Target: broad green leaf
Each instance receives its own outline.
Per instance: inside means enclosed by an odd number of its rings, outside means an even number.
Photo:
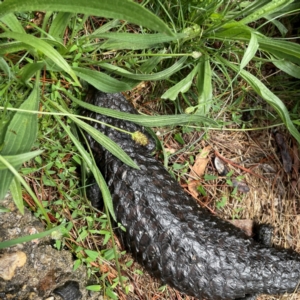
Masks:
[[[257,41],[257,38],[255,33],[251,33],[251,38],[247,48],[245,52],[241,62],[240,65],[240,70],[244,69],[247,65],[252,59],[255,55],[258,49],[259,45]]]
[[[118,75],[124,76],[124,77],[136,80],[141,80],[139,81],[146,80],[161,80],[169,78],[172,75],[178,71],[184,66],[184,62],[186,61],[187,57],[188,56],[184,56],[176,62],[170,67],[162,71],[158,72],[154,74],[135,74],[128,71],[122,68],[106,63],[100,63],[99,65],[104,68],[113,72]]]
[[[4,56],[5,55],[10,54],[8,53],[13,53],[24,50],[24,49],[28,49],[28,46],[26,44],[16,41],[9,41],[11,42],[3,43],[1,44],[0,51],[0,55]]]
[[[8,162],[14,167],[16,167],[38,155],[39,155],[44,151],[40,150],[35,150],[37,151],[28,152],[20,154],[14,155],[3,156],[4,159]],[[0,162],[0,170],[2,170],[6,169],[6,166]]]
[[[16,112],[8,126],[5,136],[2,150],[0,152],[1,155],[15,155],[24,153],[30,151],[31,148],[36,138],[37,134],[37,115],[35,114],[23,112]],[[39,89],[37,83],[29,96],[22,104],[20,107],[21,110],[38,110],[39,98]],[[14,176],[9,170],[0,170],[0,177],[1,178],[0,185],[0,199],[3,199],[7,191]]]
[[[54,19],[51,24],[49,30],[49,35],[55,38],[59,41],[62,42],[62,39],[64,35],[65,31],[70,19],[71,18],[73,14],[72,13],[64,12],[60,12],[55,15]]]
[[[36,138],[38,126],[37,121],[37,114],[27,113],[23,111],[16,112],[11,121],[6,132],[3,147],[0,153],[2,155],[14,155],[23,153],[28,152],[31,148]],[[39,88],[37,84],[36,84],[28,98],[23,102],[19,108],[21,110],[33,110],[37,111],[39,103]]]
[[[274,59],[272,61],[275,66],[291,76],[295,77],[296,78],[300,79],[300,67],[297,65],[293,63],[283,59],[279,60]]]
[[[122,91],[124,91],[132,89],[132,86],[129,85],[121,81],[119,81],[102,72],[92,70],[79,67],[73,67],[73,69],[76,75],[87,82],[93,86],[97,89],[107,93],[114,93]]]
[[[254,22],[259,19],[267,16],[279,10],[280,10],[289,4],[295,1],[293,0],[272,0],[259,9],[255,10],[252,14],[248,15],[240,21],[238,22],[242,24],[247,24],[253,22]]]
[[[203,55],[200,59],[199,69],[197,83],[198,95],[198,103],[197,107],[198,107],[196,114],[205,115],[207,115],[211,107],[212,95],[212,74],[209,57],[207,55]]]
[[[208,118],[202,116],[189,114],[170,115],[154,116],[148,116],[136,115],[122,112],[107,108],[99,107],[82,101],[77,99],[69,93],[65,92],[68,97],[73,101],[82,107],[83,107],[92,111],[112,117],[129,121],[134,122],[134,123],[148,127],[159,126],[175,126],[192,123],[198,123],[196,124],[203,123],[212,124],[217,126],[216,122]]]
[[[10,189],[9,187],[14,202],[21,213],[23,216],[24,214],[24,205],[22,195],[21,185],[19,181],[14,177],[10,185]]]
[[[244,70],[239,73],[243,78],[244,80],[248,82],[248,83],[259,96],[260,96],[269,104],[274,108],[286,126],[289,131],[300,144],[300,134],[294,125],[290,118],[289,112],[281,100],[274,94],[256,77],[250,73]],[[238,73],[239,70],[238,67],[231,63],[220,57],[218,59]]]
[[[161,97],[163,99],[169,99],[174,101],[178,96],[179,93],[183,93],[187,92],[190,88],[193,82],[193,80],[198,71],[199,67],[199,65],[196,65],[189,75],[188,75],[183,79],[172,87],[167,90]]]
[[[25,33],[25,31],[21,24],[14,14],[8,14],[1,18],[0,22],[2,21],[3,23],[7,25],[7,27],[11,29],[11,31],[21,33]]]
[[[68,135],[74,144],[77,148],[83,159],[93,174],[94,177],[101,191],[105,207],[107,208],[107,210],[113,218],[115,222],[116,221],[116,217],[114,211],[111,195],[108,188],[106,183],[101,173],[91,157],[87,152],[82,145],[82,143],[74,136],[69,127],[64,124],[58,116],[54,116],[56,119],[68,134]]]
[[[55,231],[59,231],[63,226],[64,225],[60,225],[51,229],[50,230],[35,234],[23,237],[18,238],[13,240],[4,241],[0,242],[0,249],[4,249],[5,248],[10,247],[26,242],[33,241],[31,240],[42,238],[50,234]]]
[[[9,13],[28,11],[53,11],[77,13],[82,14],[98,16],[115,19],[125,20],[129,22],[143,26],[156,31],[166,33],[170,35],[174,35],[168,27],[161,19],[137,3],[129,0],[88,0],[90,1],[82,0],[72,0],[71,2],[59,0],[7,0],[1,4],[0,15],[0,19],[5,15]]]
[[[13,32],[8,32],[0,34],[0,38],[2,37],[11,38],[19,41],[29,46],[31,50],[32,49],[37,49],[35,50],[39,51],[48,57],[57,65],[70,75],[77,84],[80,85],[77,78],[75,74],[69,65],[63,57],[48,43],[41,39],[29,34],[25,34]],[[0,6],[1,8],[3,4],[1,4]]]

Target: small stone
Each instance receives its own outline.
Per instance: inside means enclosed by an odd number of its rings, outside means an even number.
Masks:
[[[18,267],[23,267],[26,262],[27,257],[25,253],[21,251],[16,252],[4,254],[0,259],[0,277],[4,279],[5,280],[10,280],[13,278],[15,270]]]

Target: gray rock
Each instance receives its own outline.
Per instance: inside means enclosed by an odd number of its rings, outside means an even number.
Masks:
[[[78,294],[82,295],[81,299],[93,300],[94,299],[99,299],[100,295],[97,292],[92,295],[84,288],[87,286],[87,280],[86,269],[82,266],[73,272],[73,263],[72,254],[66,250],[58,251],[51,246],[51,240],[49,236],[41,239],[28,242],[4,249],[0,250],[0,257],[14,261],[15,266],[13,271],[7,274],[1,275],[4,270],[4,265],[0,271],[0,299],[6,300],[11,299],[26,300],[28,299],[33,300],[50,299],[54,300],[63,299],[52,291],[61,287],[68,281],[77,282],[79,286],[79,290]],[[33,215],[26,207],[24,215],[19,212],[10,196],[4,199],[6,200],[1,201],[1,205],[12,210],[8,213],[2,213],[0,216],[0,242],[13,239],[35,233],[45,231],[44,227]]]

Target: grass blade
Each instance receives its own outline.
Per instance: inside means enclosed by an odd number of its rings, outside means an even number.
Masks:
[[[2,37],[11,38],[19,41],[29,46],[29,49],[35,49],[46,55],[48,57],[58,66],[61,68],[71,76],[76,83],[80,86],[80,84],[74,72],[65,59],[61,56],[59,52],[55,50],[52,46],[43,40],[29,34],[25,34],[13,32],[8,32],[0,34],[0,38]]]
[[[100,66],[106,69],[114,72],[115,74],[123,76],[127,78],[128,78],[141,81],[144,80],[161,80],[169,78],[172,75],[181,69],[189,54],[188,55],[183,57],[177,61],[170,67],[162,71],[158,72],[154,74],[135,74],[128,71],[122,68],[106,63],[101,63]]]
[[[8,14],[1,18],[1,21],[8,26],[11,30],[11,31],[21,33],[25,33],[25,31],[21,24],[18,20],[14,14]]]
[[[256,35],[255,33],[251,33],[251,36],[250,41],[243,57],[240,66],[240,70],[244,69],[247,65],[252,59],[255,55],[257,51],[259,46]]]
[[[300,67],[297,65],[293,63],[286,60],[277,60],[275,59],[272,61],[275,66],[279,69],[288,74],[291,76],[296,77],[294,78],[300,79]]]
[[[6,61],[5,61],[3,57],[0,57],[0,68],[8,78],[11,78],[12,77],[12,73],[10,68]]]
[[[30,235],[28,236],[22,237],[12,240],[6,241],[2,241],[0,244],[0,249],[2,249],[10,247],[26,242],[30,241],[35,239],[42,238],[50,234],[55,231],[59,231],[63,226],[64,225],[62,225],[55,227],[50,229],[50,230],[35,234]]]
[[[125,20],[148,28],[160,32],[170,35],[174,35],[168,27],[161,19],[137,3],[127,0],[88,0],[90,1],[82,0],[71,0],[73,2],[57,0],[21,0],[23,1],[15,0],[7,0],[1,4],[0,19],[9,13],[28,11],[50,11],[69,12],[90,15],[99,16],[109,18]]]
[[[79,67],[73,67],[73,69],[76,75],[84,80],[93,86],[97,89],[107,93],[112,93],[129,90],[133,87],[124,82],[115,79],[106,74],[101,72],[83,68]]]
[[[36,196],[26,182],[14,167],[12,166],[0,155],[0,162],[6,165],[7,168],[11,173],[23,186],[27,191],[34,201],[37,206],[41,211],[48,225],[49,227],[51,223],[47,213],[46,212],[40,201],[38,200]],[[2,199],[0,195],[0,199],[1,201],[4,197],[4,195]]]
[[[262,7],[260,9],[256,10],[252,13],[240,21],[238,22],[242,24],[247,24],[255,21],[259,19],[267,16],[271,14],[276,12],[276,11],[280,10],[291,3],[295,1],[293,0],[272,0],[274,1],[270,1]]]
[[[44,150],[35,150],[37,151],[28,152],[16,155],[4,156],[3,157],[4,159],[14,167],[16,167],[38,155],[39,155],[44,152],[42,151]],[[6,169],[6,166],[4,164],[0,163],[0,170],[2,170]]]
[[[164,34],[139,34],[121,33],[117,33],[111,32],[113,33],[92,34],[89,38],[96,38],[107,39],[107,41],[102,44],[100,48],[105,49],[112,49],[116,50],[121,49],[144,49],[152,47],[159,44],[166,43],[177,40],[186,36],[183,34],[179,34],[175,36],[171,36]]]
[[[248,82],[248,83],[259,96],[260,96],[269,104],[274,108],[282,120],[289,131],[300,144],[300,134],[294,125],[290,118],[289,113],[287,109],[281,100],[266,87],[260,80],[250,73],[244,70],[239,73],[243,78],[244,80]],[[231,63],[220,57],[218,58],[226,65],[238,73],[239,72],[239,68]]]
[[[179,93],[183,93],[187,92],[190,88],[193,82],[193,80],[198,71],[199,65],[196,65],[189,75],[188,75],[183,79],[172,87],[167,90],[161,97],[163,99],[169,99],[173,101],[177,98]]]
[[[148,116],[136,115],[117,111],[112,109],[99,107],[85,102],[77,99],[68,92],[64,91],[65,94],[73,101],[82,107],[83,107],[92,111],[112,117],[122,119],[128,121],[134,122],[134,123],[148,127],[159,126],[175,126],[192,123],[197,123],[197,124],[201,123],[212,124],[216,126],[218,125],[216,122],[208,118],[202,116],[189,114],[170,115],[154,116]]]
[[[11,183],[10,188],[11,194],[15,204],[23,216],[24,214],[24,205],[22,195],[21,185],[19,181],[18,181],[15,176]]]
[[[198,114],[203,115],[207,115],[211,107],[212,93],[212,74],[209,57],[205,55],[200,58],[200,62],[198,72],[197,87],[199,96],[198,97],[198,108],[196,112],[197,116]]]
[[[49,35],[55,38],[60,42],[62,42],[62,39],[65,31],[70,19],[71,18],[73,14],[72,13],[64,12],[61,12],[57,13],[49,29]]]
[[[43,62],[38,62],[36,63],[30,63],[21,68],[21,69],[18,74],[18,76],[23,83],[28,83],[29,80],[33,77],[35,73],[41,70],[45,65],[45,63]]]
[[[116,221],[116,217],[114,212],[112,200],[111,195],[108,188],[106,183],[101,173],[94,162],[94,161],[84,148],[81,142],[74,136],[69,127],[64,124],[60,119],[59,117],[55,116],[56,119],[68,134],[70,138],[80,153],[83,159],[86,163],[88,167],[91,171],[97,183],[100,188],[103,198],[104,203],[109,212],[115,221]]]
[[[124,151],[119,145],[114,142],[105,135],[90,125],[77,118],[77,117],[71,114],[68,114],[68,117],[76,124],[90,135],[100,144],[104,147],[115,156],[123,162],[129,166],[136,169],[140,169],[139,168],[136,164]],[[48,101],[52,106],[65,113],[67,113],[67,111],[62,108],[62,107],[48,99]],[[93,120],[89,118],[89,119],[93,121]]]

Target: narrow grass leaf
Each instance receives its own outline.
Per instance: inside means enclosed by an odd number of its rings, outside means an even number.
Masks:
[[[15,204],[21,213],[23,216],[24,214],[24,205],[22,195],[21,185],[19,181],[18,181],[16,177],[14,177],[9,188],[13,199]]]
[[[255,32],[258,44],[259,44],[259,49],[271,53],[279,58],[287,59],[295,63],[300,64],[300,45],[296,43],[278,39],[269,38],[260,33],[256,32],[248,26],[238,24],[237,22],[230,22],[232,23],[225,24],[220,30],[215,32],[210,38],[224,40],[238,41],[242,41],[249,42],[252,32]]]
[[[187,57],[188,56],[184,56],[176,62],[170,67],[162,71],[158,72],[154,74],[135,74],[128,71],[122,68],[106,63],[101,63],[100,66],[106,69],[114,72],[115,74],[123,76],[127,78],[128,78],[141,81],[146,80],[161,80],[169,78],[172,75],[178,71],[184,66],[184,62],[186,61]]]
[[[0,38],[2,37],[11,38],[19,41],[29,46],[28,50],[29,49],[35,49],[39,51],[51,59],[55,64],[61,68],[71,76],[75,82],[76,83],[80,86],[79,82],[74,72],[69,65],[66,60],[62,57],[60,53],[53,48],[50,44],[39,38],[29,34],[25,34],[13,32],[8,32],[0,34]],[[1,8],[2,6],[4,4],[1,4]]]
[[[289,60],[295,63],[300,64],[300,44],[295,43],[282,40],[279,40],[268,38],[260,34],[259,36],[258,34],[258,42],[260,46],[260,49],[267,51],[273,54],[279,58],[283,58],[284,59]]]
[[[118,27],[116,26],[120,25],[120,20],[112,20],[108,22],[101,26],[97,29],[94,31],[93,35],[96,34],[100,34],[108,31],[112,29]],[[85,39],[86,37],[84,36],[83,38]]]
[[[88,0],[90,1],[82,0],[72,0],[72,2],[57,0],[21,0],[23,1],[15,0],[7,0],[1,4],[0,19],[6,14],[15,12],[32,11],[53,11],[78,13],[82,14],[98,16],[108,18],[125,20],[132,23],[140,25],[159,32],[163,32],[173,36],[173,33],[165,23],[158,17],[139,4],[128,0]]]
[[[100,90],[107,93],[114,93],[122,91],[124,91],[132,89],[132,86],[128,85],[127,83],[117,80],[104,73],[97,71],[92,70],[79,67],[73,67],[73,69],[76,75],[90,84],[99,90]]]
[[[272,18],[272,17],[267,16],[266,19],[272,23],[274,25],[275,25],[280,32],[283,38],[284,37],[285,37],[288,32],[288,30],[286,26],[281,22]]]
[[[85,102],[77,99],[73,96],[67,92],[65,92],[68,97],[73,101],[82,107],[83,107],[92,111],[112,117],[129,121],[134,122],[134,123],[148,127],[159,126],[175,126],[192,123],[197,123],[197,124],[201,123],[212,124],[218,126],[216,122],[208,118],[202,116],[189,114],[170,115],[154,116],[144,116],[131,114],[117,111],[112,109],[99,107]]]
[[[211,107],[212,95],[212,74],[209,57],[207,55],[203,55],[200,59],[200,62],[198,70],[197,87],[199,96],[198,97],[198,108],[196,112],[196,114],[205,115],[207,115]]]
[[[69,116],[73,121],[90,135],[100,144],[115,156],[123,162],[129,166],[136,169],[140,169],[139,168],[136,164],[126,153],[123,149],[119,147],[116,143],[90,125],[74,117]]]
[[[44,151],[42,150],[35,150],[37,151],[28,152],[16,155],[3,156],[4,159],[8,162],[14,167],[20,166],[23,163],[39,155]],[[6,169],[6,166],[2,163],[0,161],[0,170],[2,170]]]
[[[63,226],[64,225],[62,225],[55,227],[50,229],[50,230],[35,234],[23,237],[18,238],[13,240],[5,241],[0,242],[0,249],[2,249],[14,246],[22,243],[31,241],[37,239],[42,238],[50,234],[55,231],[59,231]]]
[[[9,66],[6,61],[5,61],[3,57],[0,57],[0,68],[8,78],[11,78],[12,76],[11,70]]]
[[[158,56],[155,56],[151,57],[144,62],[139,68],[139,71],[142,73],[148,73],[152,72],[152,71],[163,59],[168,58],[163,56],[167,51],[166,49],[163,49],[157,52]]]
[[[25,31],[21,24],[17,18],[14,14],[8,14],[1,18],[1,20],[2,22],[7,25],[7,26],[11,31],[21,33],[25,33]]]
[[[247,16],[240,21],[238,21],[242,24],[247,24],[253,22],[254,22],[259,19],[267,16],[275,12],[280,10],[291,3],[295,1],[293,0],[274,0],[270,1],[262,7],[260,9],[256,10],[252,13]]]
[[[57,41],[62,42],[62,39],[64,35],[66,29],[68,25],[69,21],[73,14],[72,13],[64,12],[58,12],[58,13],[54,15],[54,18],[50,26],[49,31],[49,35],[55,38],[56,38]]]
[[[251,33],[251,36],[250,41],[242,59],[240,66],[240,70],[244,69],[247,65],[252,59],[255,55],[259,47],[259,46],[256,35],[255,33]]]
[[[97,183],[100,188],[103,198],[105,206],[112,217],[113,217],[114,221],[116,221],[116,217],[114,212],[112,200],[111,195],[108,188],[106,183],[101,173],[91,157],[87,152],[82,145],[82,143],[74,136],[69,127],[64,124],[58,116],[54,116],[58,122],[62,127],[68,134],[68,135],[74,144],[77,148],[83,159],[93,174],[95,179]]]
[[[123,162],[129,166],[136,169],[140,169],[139,168],[136,164],[125,152],[119,145],[114,142],[105,135],[90,125],[83,121],[79,119],[75,116],[71,114],[68,114],[68,117],[76,124],[90,135],[100,144],[104,147],[115,156]],[[65,113],[67,113],[67,111],[65,110],[60,106],[53,102],[49,100],[49,103],[61,111]]]
[[[34,194],[32,190],[26,182],[14,167],[11,165],[0,155],[0,162],[6,165],[7,168],[13,176],[14,177],[20,182],[34,201],[36,205],[40,210],[42,214],[48,225],[49,227],[51,223],[47,213],[46,212],[42,204],[37,198],[35,194]],[[0,194],[0,199],[1,201],[4,197],[2,199]]]
[[[26,65],[19,71],[18,76],[23,83],[28,83],[32,78],[36,72],[40,71],[45,65],[45,63],[43,62],[38,62],[36,63],[29,63]]]
[[[300,67],[297,65],[289,61],[283,59],[281,60],[277,60],[275,59],[272,61],[275,66],[284,72],[298,79],[300,79]]]
[[[289,112],[286,107],[280,99],[274,94],[256,77],[250,73],[244,70],[239,73],[243,78],[244,80],[248,82],[248,83],[258,95],[262,97],[266,102],[274,108],[286,126],[289,131],[300,144],[300,134],[294,125],[290,118]],[[239,70],[238,67],[220,57],[219,56],[220,61],[221,61],[229,67],[238,73]]]
[[[172,87],[167,90],[161,97],[163,99],[169,99],[173,101],[177,98],[179,93],[183,93],[187,92],[190,88],[193,82],[193,80],[198,71],[199,65],[196,65],[189,75],[188,75],[183,79]]]
[[[4,56],[5,55],[10,54],[8,53],[13,53],[21,51],[28,48],[28,46],[24,43],[23,43],[16,41],[9,41],[11,42],[3,43],[1,44],[0,51],[0,55]]]

